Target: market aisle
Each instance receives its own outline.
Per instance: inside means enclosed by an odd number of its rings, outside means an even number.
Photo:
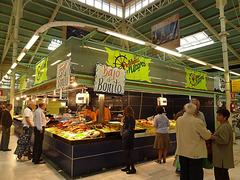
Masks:
[[[40,165],[33,165],[30,161],[24,162],[17,162],[15,157],[12,152],[0,152],[0,179],[3,180],[60,180],[65,178],[58,173],[55,169],[48,164]],[[123,180],[127,179],[140,180],[160,180],[158,179],[167,180],[177,180],[180,178],[174,173],[174,169],[172,165],[173,157],[170,157],[165,165],[160,165],[153,162],[149,162],[142,164],[137,165],[137,175],[127,175],[119,170],[119,169],[83,178],[83,180]],[[240,180],[240,141],[238,141],[238,144],[234,146],[235,152],[235,160],[236,168],[230,171],[231,173],[231,180]],[[212,170],[206,170],[205,173],[205,180],[213,180],[213,174]],[[10,147],[13,151],[15,149],[17,137],[13,136],[12,135]]]

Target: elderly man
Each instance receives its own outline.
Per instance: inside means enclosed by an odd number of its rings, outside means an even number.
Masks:
[[[200,101],[197,99],[195,98],[191,100],[191,103],[195,104],[197,108],[196,111],[195,116],[199,119],[201,119],[204,123],[207,128],[207,124],[205,118],[204,113],[200,111]]]
[[[177,119],[176,131],[177,141],[177,148],[176,153],[179,157],[180,164],[181,168],[181,172],[180,179],[183,180],[189,179],[192,180],[203,180],[202,158],[207,158],[207,150],[205,140],[209,140],[211,137],[211,132],[208,131],[205,126],[204,123],[196,118],[195,114],[197,107],[193,103],[189,103],[184,106],[185,111],[183,115]]]
[[[3,112],[2,110],[2,117],[1,115],[2,123],[2,134],[1,145],[0,150],[5,151],[10,151],[12,150],[8,148],[9,144],[10,136],[10,128],[12,124],[12,117],[10,112],[12,109],[12,104],[7,104],[6,108]]]
[[[33,122],[34,120],[34,142],[33,153],[33,157],[32,162],[35,164],[41,164],[45,163],[44,161],[40,159],[41,157],[42,152],[42,148],[44,136],[44,132],[47,121],[44,112],[46,107],[45,103],[40,103],[37,110],[34,113]]]

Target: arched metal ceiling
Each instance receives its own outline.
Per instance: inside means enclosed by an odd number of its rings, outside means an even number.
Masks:
[[[125,20],[128,31],[128,35],[136,37],[140,39],[149,40],[151,39],[151,26],[172,15],[179,13],[180,15],[180,30],[181,38],[204,30],[208,35],[214,39],[215,43],[205,47],[189,51],[183,53],[193,57],[213,64],[222,65],[222,53],[221,44],[217,37],[191,12],[184,2],[185,0],[156,0],[152,5],[129,17]],[[20,21],[19,34],[19,38],[18,53],[24,47],[33,34],[36,29],[49,21],[51,17],[56,20],[78,21],[100,26],[109,29],[121,31],[122,19],[85,5],[79,3],[75,0],[24,0],[23,15]],[[227,30],[229,34],[228,39],[229,46],[234,50],[235,54],[229,51],[229,63],[236,66],[232,66],[238,72],[239,57],[238,56],[240,48],[239,40],[240,36],[240,22],[239,18],[240,14],[240,6],[238,0],[228,0],[228,4],[225,8],[225,14],[228,21],[227,26]],[[193,0],[188,2],[190,2],[192,7],[211,25],[212,29],[218,33],[220,33],[220,28],[219,13],[214,0]],[[0,0],[0,54],[3,55],[5,43],[10,20],[12,16],[12,11],[13,7],[12,0]],[[34,64],[39,61],[42,57],[46,56],[51,52],[47,48],[52,38],[62,39],[62,28],[51,28],[44,37],[39,49],[33,59],[32,63]],[[121,42],[115,38],[107,36],[98,32],[91,38],[98,41],[105,41],[106,43],[121,46]],[[25,63],[29,63],[37,47],[38,43],[37,42],[30,51],[24,58],[22,62]],[[12,45],[8,50],[3,62],[3,64],[11,64],[12,60]],[[135,44],[130,43],[129,50],[134,51],[141,51],[141,47]],[[151,51],[143,49],[144,53],[151,53]],[[189,65],[193,67],[199,67],[190,63]],[[57,15],[53,18],[54,10]]]

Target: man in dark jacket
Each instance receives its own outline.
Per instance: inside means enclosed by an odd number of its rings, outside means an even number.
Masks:
[[[6,109],[5,111],[2,111],[2,137],[0,146],[0,150],[3,151],[10,151],[12,150],[8,148],[10,136],[10,128],[12,124],[12,117],[10,113],[10,112],[12,109],[12,104],[7,104]]]

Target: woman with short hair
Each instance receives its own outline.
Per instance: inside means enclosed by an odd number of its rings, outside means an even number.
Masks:
[[[221,109],[217,111],[217,120],[220,124],[220,125],[217,129],[212,138],[213,140],[212,148],[213,154],[213,160],[215,179],[218,180],[229,180],[229,174],[228,169],[233,168],[234,168],[233,144],[233,132],[232,127],[228,121],[229,116],[230,118],[230,112],[225,109]]]

